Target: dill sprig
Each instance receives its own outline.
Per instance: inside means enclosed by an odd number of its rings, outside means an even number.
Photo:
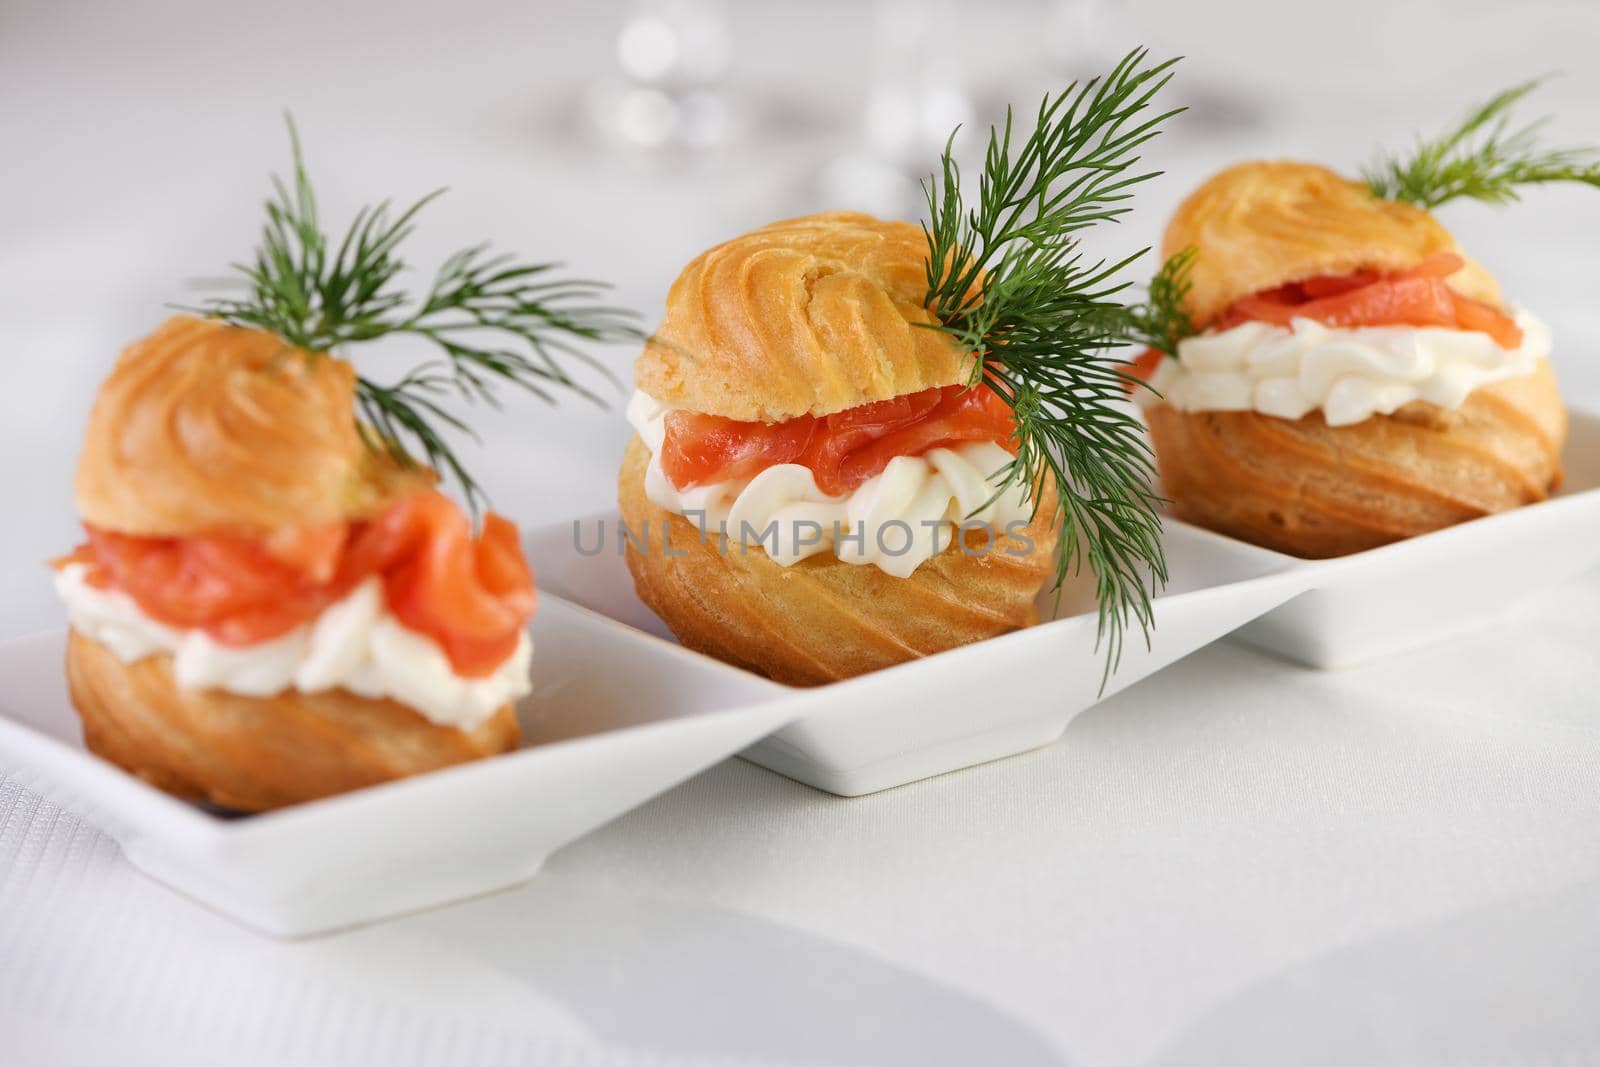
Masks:
[[[1152,620],[1151,597],[1166,577],[1152,458],[1141,423],[1125,404],[1126,366],[1111,351],[1139,333],[1140,314],[1116,298],[1126,286],[1114,277],[1143,252],[1113,264],[1085,258],[1076,234],[1127,213],[1133,188],[1160,173],[1137,169],[1137,152],[1182,108],[1153,114],[1149,104],[1170,79],[1176,59],[1149,66],[1142,48],[1127,55],[1112,72],[1044,98],[1032,129],[1013,153],[1013,117],[991,132],[976,201],[969,206],[963,196],[959,171],[947,143],[939,174],[924,185],[929,210],[926,302],[942,330],[980,357],[972,380],[993,389],[1012,409],[1016,423],[1017,458],[1003,470],[1001,489],[1021,485],[1038,516],[1049,483],[1056,494],[1056,587],[1087,563],[1097,583],[1100,639],[1107,647],[1106,678],[1115,668],[1130,617],[1148,636]]]
[[[412,336],[433,345],[443,357],[418,366],[388,385],[362,375],[356,387],[364,441],[408,467],[417,465],[414,448],[428,466],[454,477],[475,509],[484,494],[444,436],[447,429],[477,438],[470,426],[445,405],[450,399],[496,406],[495,387],[508,384],[553,403],[555,389],[569,390],[603,405],[603,401],[568,372],[567,361],[582,362],[615,381],[613,373],[578,347],[580,343],[642,338],[629,312],[601,304],[605,283],[559,276],[560,263],[524,263],[481,244],[457,252],[440,264],[425,292],[416,299],[397,283],[407,265],[398,253],[423,209],[445,191],[437,189],[395,215],[388,200],[360,209],[335,247],[323,230],[296,127],[288,121],[294,168],[291,184],[274,175],[261,239],[253,263],[233,265],[249,282],[248,296],[211,299],[199,311],[232,324],[266,329],[314,357],[387,336]]]
[[[1427,210],[1463,196],[1498,205],[1518,200],[1520,186],[1556,182],[1575,182],[1600,187],[1600,152],[1591,147],[1547,148],[1538,142],[1545,118],[1515,129],[1512,125],[1511,110],[1544,82],[1540,78],[1504,90],[1468,114],[1456,127],[1433,139],[1419,139],[1409,157],[1384,153],[1362,173],[1373,194],[1382,199],[1405,201]]]
[[[1131,307],[1133,327],[1127,339],[1129,343],[1155,349],[1176,358],[1178,342],[1198,332],[1185,304],[1192,283],[1191,276],[1197,249],[1190,245],[1167,259],[1149,283],[1145,302]]]

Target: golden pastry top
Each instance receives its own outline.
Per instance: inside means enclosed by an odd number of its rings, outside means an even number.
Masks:
[[[431,471],[406,469],[364,445],[354,415],[356,377],[352,366],[329,355],[311,356],[270,333],[182,315],[169,319],[150,336],[126,348],[99,393],[91,413],[76,477],[76,504],[84,521],[116,532],[144,536],[181,536],[226,532],[247,533],[363,517],[377,511],[400,494],[432,479]]]
[[[1322,166],[1291,162],[1249,162],[1230,167],[1205,182],[1180,205],[1167,228],[1161,249],[1165,258],[1191,247],[1196,249],[1187,309],[1202,328],[1236,301],[1251,294],[1315,276],[1348,274],[1359,270],[1398,271],[1411,268],[1432,255],[1449,251],[1463,256],[1467,265],[1446,281],[1459,293],[1499,308],[1501,301],[1497,283],[1480,265],[1464,254],[1451,235],[1427,212],[1411,205],[1377,198],[1363,184],[1346,179]]]
[[[664,403],[740,420],[778,422],[806,414],[821,415],[900,395],[968,380],[973,360],[946,335],[923,326],[935,320],[925,307],[927,240],[919,225],[854,213],[825,213],[774,223],[701,253],[685,268],[668,292],[665,319],[636,363],[637,388]]]

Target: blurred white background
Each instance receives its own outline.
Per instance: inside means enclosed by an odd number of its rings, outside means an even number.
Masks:
[[[1004,1062],[1166,1063],[1551,1063],[1568,1054],[1600,1055],[1593,1009],[1600,913],[1595,904],[1593,665],[1540,655],[1574,625],[1592,655],[1597,595],[1592,581],[1535,605],[1507,632],[1353,673],[1310,676],[1229,646],[1209,650],[1096,710],[1053,750],[859,802],[837,802],[738,762],[726,765],[568,852],[529,891],[303,949],[263,944],[137,880],[90,829],[71,828],[75,871],[106,889],[49,915],[50,880],[12,889],[11,959],[0,958],[0,1003],[33,1063],[84,1061],[93,1009],[70,995],[111,938],[131,963],[96,973],[112,993],[153,989],[117,1018],[129,1061],[176,1062],[138,1020],[230,1012],[186,1049],[236,1033],[294,1034],[285,1063],[327,1055],[297,984],[337,1011],[425,1028],[436,1009],[501,1034],[602,1035],[685,1056],[804,1050],[797,1062],[883,1062],[981,1046]],[[1342,5],[1134,0],[1122,5],[986,0],[982,3],[728,2],[726,48],[699,38],[703,67],[676,90],[714,89],[707,147],[645,152],[600,135],[588,115],[616,106],[624,4],[492,0],[223,3],[0,1],[0,445],[7,495],[0,535],[0,637],[59,622],[42,562],[75,542],[70,479],[88,402],[119,350],[254,246],[268,173],[288,165],[282,111],[294,112],[329,219],[343,219],[366,199],[452,187],[424,216],[411,256],[420,268],[478,239],[615,282],[617,300],[654,321],[675,272],[700,249],[757,223],[883,193],[861,185],[863,143],[905,168],[934,164],[920,121],[994,117],[998,100],[1030,107],[1090,45],[1108,55],[1136,42],[1186,58],[1169,98],[1194,106],[1147,155],[1168,173],[1142,190],[1136,214],[1096,244],[1112,254],[1154,243],[1175,201],[1211,170],[1246,156],[1302,157],[1354,172],[1378,145],[1401,146],[1511,82],[1559,72],[1528,110],[1552,115],[1552,139],[1600,142],[1600,6],[1589,0],[1353,0]],[[1556,187],[1505,210],[1454,203],[1443,220],[1556,334],[1558,367],[1573,402],[1600,405],[1600,194]],[[476,417],[487,446],[473,457],[499,507],[531,525],[607,506],[625,433],[620,412],[519,401]],[[714,1003],[673,988],[673,954],[639,962],[639,946],[692,944],[731,987],[748,981],[776,998],[746,1022],[770,1038],[705,1043]],[[1514,646],[1550,692],[1509,719],[1528,691],[1506,659]],[[631,885],[691,902],[655,909],[614,893]],[[785,997],[827,1022],[786,1035]],[[660,58],[649,32],[623,49],[638,70]],[[906,115],[906,84],[927,85],[932,115]],[[217,966],[218,991],[192,979]],[[633,353],[608,353],[624,376]]]

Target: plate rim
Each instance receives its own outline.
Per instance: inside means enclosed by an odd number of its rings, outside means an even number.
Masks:
[[[0,756],[11,771],[47,779],[52,787],[126,814],[123,824],[165,840],[199,848],[246,842],[293,831],[308,820],[359,818],[362,809],[402,792],[429,792],[452,788],[465,777],[525,773],[527,764],[544,758],[547,752],[576,750],[604,744],[616,736],[644,737],[652,733],[687,729],[686,725],[766,712],[771,720],[751,743],[782,728],[791,719],[783,717],[785,687],[633,627],[556,594],[541,592],[540,599],[591,619],[606,628],[623,633],[625,641],[649,640],[660,653],[704,671],[708,659],[712,670],[749,689],[752,697],[721,708],[697,710],[673,717],[618,726],[597,732],[527,745],[508,752],[242,817],[228,817],[167,793],[82,746],[54,736],[7,713],[0,703]],[[59,647],[71,629],[64,619],[61,625],[0,639],[0,664],[27,647]],[[72,714],[77,715],[66,692],[63,672],[61,696]],[[24,755],[5,759],[16,750]]]

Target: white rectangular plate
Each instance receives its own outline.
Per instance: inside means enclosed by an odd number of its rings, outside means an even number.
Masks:
[[[1190,527],[1178,527],[1164,535],[1171,580],[1155,604],[1155,628],[1148,648],[1136,633],[1129,637],[1119,667],[1102,694],[1103,651],[1097,649],[1097,619],[1093,611],[1070,614],[1028,629],[846,681],[814,688],[775,686],[781,706],[794,721],[742,754],[746,758],[800,781],[839,795],[861,795],[1039,747],[1057,738],[1077,713],[1290,599],[1305,588],[1294,561]],[[605,615],[666,639],[671,633],[637,598],[616,537],[618,518],[613,512],[534,531],[525,543],[542,585]],[[1069,594],[1065,609],[1082,609]]]
[[[1118,670],[1102,694],[1095,616],[1071,596],[1061,618],[1009,635],[848,681],[810,689],[775,686],[792,721],[742,754],[754,762],[838,795],[860,795],[1038,747],[1057,738],[1076,713],[1225,634],[1312,666],[1331,667],[1404,650],[1475,627],[1512,606],[1521,596],[1600,564],[1600,417],[1574,411],[1566,453],[1567,487],[1552,500],[1342,559],[1307,562],[1168,519],[1163,537],[1172,579],[1154,604],[1156,623],[1150,647],[1130,638]],[[544,586],[617,621],[669,640],[671,633],[636,597],[616,535],[601,540],[597,529],[617,530],[618,517],[611,512],[544,528],[529,535],[526,547]]]
[[[277,936],[303,936],[505,888],[533,876],[549,853],[784,725],[781,688],[544,594],[533,624],[535,692],[518,707],[525,746],[512,753],[261,815],[227,817],[169,797],[85,750],[62,671],[65,633],[58,631],[0,643],[0,760],[30,787],[84,815],[116,837],[131,862],[156,879],[246,924]]]
[[[1600,416],[1574,410],[1563,458],[1567,473],[1562,490],[1550,500],[1353,555],[1327,561],[1303,561],[1255,549],[1303,572],[1309,591],[1237,631],[1236,639],[1316,668],[1337,668],[1408,650],[1474,629],[1503,614],[1526,596],[1572,578],[1600,564]]]

